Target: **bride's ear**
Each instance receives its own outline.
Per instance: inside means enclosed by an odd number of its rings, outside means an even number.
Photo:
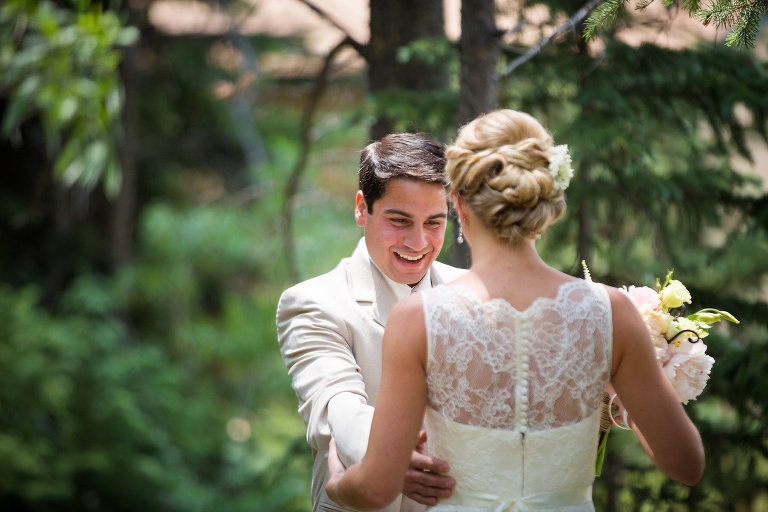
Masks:
[[[466,217],[467,212],[465,204],[463,200],[456,192],[452,192],[451,195],[452,202],[457,215],[460,221],[463,221]]]

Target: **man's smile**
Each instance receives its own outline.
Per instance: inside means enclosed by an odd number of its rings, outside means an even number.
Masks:
[[[395,255],[400,259],[409,262],[416,262],[420,261],[424,258],[424,254],[416,256],[409,256],[396,252],[395,251]]]

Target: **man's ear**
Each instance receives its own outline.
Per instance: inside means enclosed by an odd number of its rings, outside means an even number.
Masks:
[[[355,202],[355,219],[358,226],[364,227],[367,213],[367,205],[363,195],[362,191],[358,191],[356,195]]]

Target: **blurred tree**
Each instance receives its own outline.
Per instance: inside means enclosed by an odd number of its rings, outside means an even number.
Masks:
[[[0,117],[19,116],[8,136],[0,137],[0,378],[0,410],[8,412],[0,421],[0,510],[142,510],[307,511],[311,463],[290,385],[274,345],[274,297],[269,280],[281,280],[280,249],[263,242],[278,237],[276,202],[260,201],[272,185],[274,169],[246,165],[240,130],[251,126],[234,123],[228,101],[212,95],[213,86],[236,79],[237,74],[210,64],[217,47],[227,49],[226,37],[168,37],[146,24],[146,5],[134,14],[143,36],[122,63],[126,109],[105,111],[107,86],[121,88],[117,67],[124,50],[104,35],[123,15],[82,4],[28,2],[29,11],[17,1],[5,13],[0,62],[16,75],[0,74]],[[50,131],[65,143],[77,134],[88,148],[92,140],[109,140],[111,158],[121,155],[124,179],[115,203],[92,182],[58,186],[54,178],[56,152],[47,151]],[[79,90],[69,86],[90,81],[99,83],[71,115],[70,124],[61,124],[54,99]],[[45,78],[41,88],[19,114],[19,84],[10,78],[35,75]],[[271,124],[277,142],[295,137],[293,109]],[[246,40],[254,49],[292,48],[293,41]],[[31,9],[50,9],[60,26],[37,27],[46,18]],[[115,242],[114,226],[122,227],[122,249]],[[90,34],[70,25],[87,21]],[[287,159],[296,154],[290,145],[284,147]],[[246,111],[252,124],[258,112]],[[103,112],[114,117],[105,125]]]
[[[433,94],[442,90],[447,86],[447,68],[440,63],[416,58],[404,58],[401,50],[412,44],[426,44],[431,40],[445,40],[443,5],[442,0],[431,0],[416,2],[405,0],[370,0],[370,33],[368,71],[369,89],[375,101],[379,98],[383,106],[391,99],[401,98],[411,102],[416,96]],[[396,131],[396,118],[385,109],[379,108],[370,133],[371,140],[377,140],[389,133]]]
[[[54,187],[55,153],[47,152],[46,116],[59,119],[38,94],[0,143],[0,390],[0,505],[12,510],[309,510],[310,459],[295,399],[274,342],[274,306],[281,288],[294,280],[283,244],[287,196],[293,225],[295,268],[310,276],[333,266],[360,238],[348,211],[356,183],[356,156],[379,117],[396,130],[422,130],[447,141],[459,122],[498,105],[533,112],[571,149],[578,175],[569,191],[567,216],[539,243],[545,259],[575,275],[582,256],[589,260],[595,279],[611,284],[648,284],[672,266],[700,304],[726,309],[744,321],[737,329],[715,331],[706,341],[716,362],[706,394],[687,406],[704,436],[709,465],[703,482],[691,490],[670,482],[652,468],[631,437],[612,437],[604,473],[595,486],[595,500],[601,510],[761,510],[766,498],[766,302],[761,283],[766,275],[768,200],[757,182],[733,170],[732,155],[749,153],[750,141],[766,134],[766,64],[752,54],[713,45],[678,52],[652,45],[631,47],[616,41],[629,24],[607,33],[605,47],[584,43],[582,21],[596,2],[573,3],[549,0],[543,22],[526,15],[527,4],[510,2],[495,8],[522,13],[518,26],[504,33],[495,30],[487,2],[464,13],[465,39],[454,45],[437,32],[441,10],[395,3],[376,8],[410,9],[374,22],[414,21],[383,52],[382,68],[354,75],[339,73],[338,49],[330,53],[316,75],[276,75],[257,67],[261,58],[313,58],[299,40],[243,36],[238,30],[247,13],[234,4],[216,4],[233,22],[222,34],[169,35],[147,23],[148,3],[134,2],[129,16],[96,10],[81,18],[138,27],[142,37],[130,49],[98,46],[115,66],[98,78],[119,86],[115,70],[122,53],[121,77],[126,89],[121,141],[109,130],[110,144],[119,148],[124,178],[120,198],[112,204],[98,188],[73,186],[64,195]],[[1,67],[36,71],[53,89],[93,70],[53,51],[31,63],[18,60],[40,29],[15,10],[2,26]],[[24,78],[0,90],[0,112],[6,119]],[[372,73],[386,70],[394,82],[372,94]],[[78,3],[70,6],[56,32],[78,19]],[[367,57],[370,48],[350,39],[341,41]],[[473,91],[486,107],[457,98]],[[58,124],[65,145],[75,126]],[[54,74],[59,59],[72,67]]]
[[[462,34],[459,44],[460,66],[458,106],[458,125],[465,124],[483,113],[497,109],[498,93],[496,75],[501,56],[499,36],[495,21],[495,0],[463,0],[461,6],[461,26]],[[471,256],[468,244],[451,244],[451,264],[461,268],[468,268],[471,264]],[[452,222],[454,240],[458,237],[460,226],[458,218]]]
[[[766,196],[758,181],[734,170],[731,162],[736,154],[751,159],[748,141],[754,134],[767,142],[768,97],[766,64],[750,54],[715,45],[680,51],[649,44],[632,47],[615,40],[632,24],[605,36],[605,49],[590,48],[582,41],[583,25],[576,22],[573,37],[558,29],[571,21],[554,26],[555,37],[545,37],[527,51],[508,46],[506,68],[515,70],[500,83],[500,104],[534,113],[553,131],[556,141],[569,143],[577,175],[568,191],[569,210],[563,220],[550,230],[540,244],[544,258],[572,274],[579,274],[578,261],[586,258],[598,280],[613,285],[648,284],[674,266],[676,276],[691,286],[696,306],[707,304],[731,311],[743,321],[739,327],[720,330],[706,341],[716,361],[711,381],[702,398],[686,406],[704,437],[708,465],[703,481],[692,490],[661,477],[638,448],[633,436],[619,434],[610,440],[608,461],[595,486],[595,503],[600,510],[762,510],[766,501],[765,401],[744,386],[764,387],[766,324],[758,312],[768,307],[761,283],[766,277]],[[551,2],[551,20],[561,11],[570,21],[580,18],[577,8]],[[529,55],[518,67],[520,54]]]
[[[726,45],[742,48],[753,48],[758,34],[761,21],[768,11],[768,0],[711,0],[706,8],[702,7],[703,2],[699,0],[687,0],[682,2],[682,6],[691,16],[695,16],[705,25],[712,25],[719,29],[734,27],[732,31],[726,38]],[[598,7],[588,20],[585,36],[588,40],[609,28],[615,20],[624,14],[626,0],[607,0]],[[644,11],[654,0],[639,0],[635,5],[635,9]],[[679,8],[681,3],[675,0],[661,0],[667,9]]]
[[[1,136],[7,137],[13,134],[18,138],[20,124],[31,115],[39,113],[54,175],[68,187],[76,184],[90,191],[103,176],[107,195],[116,195],[120,181],[120,169],[115,141],[120,132],[120,114],[123,98],[122,86],[115,72],[122,56],[113,45],[131,45],[138,36],[136,29],[124,27],[116,14],[86,0],[74,4],[74,10],[60,8],[50,1],[10,0],[0,9],[0,94],[10,98],[2,120]]]

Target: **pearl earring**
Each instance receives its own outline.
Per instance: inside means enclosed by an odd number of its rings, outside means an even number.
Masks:
[[[464,238],[463,233],[462,226],[463,225],[459,224],[459,229],[457,237],[457,239],[456,239],[458,244],[463,244],[464,242]]]

